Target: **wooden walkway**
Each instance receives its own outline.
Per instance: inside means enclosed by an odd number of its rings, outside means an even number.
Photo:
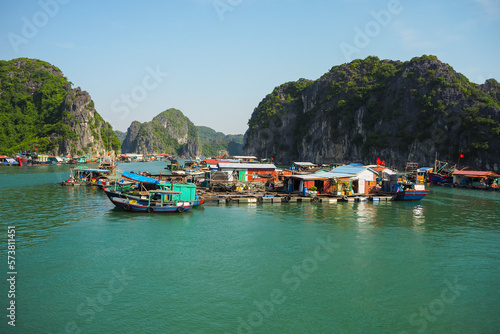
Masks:
[[[328,204],[342,202],[356,202],[373,201],[371,202],[389,201],[393,200],[392,196],[372,195],[366,196],[349,196],[329,197],[323,196],[311,197],[307,197],[292,195],[268,196],[245,196],[229,194],[221,194],[219,195],[202,195],[205,201],[216,202],[220,204],[239,204],[262,203],[315,203]]]

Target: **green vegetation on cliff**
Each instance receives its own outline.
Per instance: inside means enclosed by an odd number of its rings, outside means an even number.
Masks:
[[[71,108],[74,102],[72,98],[77,93],[71,88],[71,84],[58,68],[46,62],[40,60],[24,58],[19,58],[8,61],[0,60],[0,152],[6,154],[38,148],[38,152],[50,152],[56,154],[77,153],[65,151],[62,148],[64,142],[82,152],[92,151],[92,147],[84,148],[80,147],[79,139],[72,126],[71,118],[75,116],[71,112]],[[103,141],[106,149],[119,149],[119,143],[111,128],[95,111],[92,103],[89,107],[89,113],[95,113],[94,125],[95,131],[94,141],[98,142]]]
[[[119,142],[122,143],[124,140],[126,136],[126,132],[123,132],[118,130],[114,130],[114,132]]]
[[[243,134],[237,135],[226,135],[221,132],[217,132],[209,127],[201,126],[197,126],[198,131],[201,142],[201,156],[218,156],[222,155],[227,154],[231,156],[236,155],[242,155],[243,138]]]
[[[171,108],[161,113],[155,117],[149,122],[141,123],[137,121],[132,122],[122,143],[122,153],[165,153],[175,155],[181,155],[193,157],[201,155],[206,156],[214,156],[226,154],[234,155],[238,155],[242,154],[243,135],[226,135],[204,126],[196,126],[178,109]]]
[[[129,128],[125,139],[122,144],[122,153],[166,153],[175,155],[198,156],[200,151],[200,146],[197,128],[180,110],[171,108],[164,111],[155,117],[149,122],[142,123],[134,121]]]

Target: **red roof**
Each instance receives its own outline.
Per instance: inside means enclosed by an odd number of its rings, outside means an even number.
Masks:
[[[451,175],[458,175],[474,177],[480,177],[495,176],[499,176],[499,175],[493,172],[489,171],[477,171],[464,170],[460,171],[456,171]]]
[[[230,160],[225,160],[209,159],[205,159],[204,161],[208,164],[213,164],[224,163],[228,163],[229,161]]]
[[[8,156],[4,155],[0,155],[0,158],[11,158]]]

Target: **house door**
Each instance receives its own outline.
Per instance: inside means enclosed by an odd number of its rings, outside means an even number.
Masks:
[[[238,174],[239,174],[238,177],[238,181],[246,181],[246,171],[239,171]]]

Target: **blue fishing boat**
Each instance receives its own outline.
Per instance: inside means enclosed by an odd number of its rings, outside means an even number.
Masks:
[[[456,170],[456,166],[450,167],[448,162],[438,161],[436,158],[434,169],[428,173],[429,181],[436,184],[441,183],[453,183],[453,178],[452,173]]]
[[[382,171],[383,175],[381,193],[384,195],[388,195],[392,196],[394,200],[401,201],[418,201],[424,198],[429,192],[429,190],[426,190],[424,184],[415,184],[409,181],[403,177],[399,177],[396,173],[388,169]]]
[[[113,202],[113,198],[121,198],[135,201],[139,204],[143,205],[147,205],[149,200],[149,191],[174,191],[179,193],[178,200],[185,202],[192,206],[197,206],[204,203],[204,199],[197,194],[196,189],[196,185],[191,183],[187,184],[175,184],[167,182],[162,182],[158,179],[147,176],[137,174],[128,172],[123,172],[122,176],[127,179],[137,182],[138,187],[132,191],[121,191],[107,187],[103,188],[109,199]]]
[[[432,172],[429,172],[428,174],[430,182],[435,183],[452,183],[453,181],[453,176],[445,174],[440,174]]]
[[[117,207],[121,208],[126,211],[156,213],[179,212],[183,212],[191,209],[193,204],[178,199],[181,192],[177,191],[158,190],[148,191],[147,202],[140,201],[127,197],[126,198],[114,197],[110,198],[113,204]]]

